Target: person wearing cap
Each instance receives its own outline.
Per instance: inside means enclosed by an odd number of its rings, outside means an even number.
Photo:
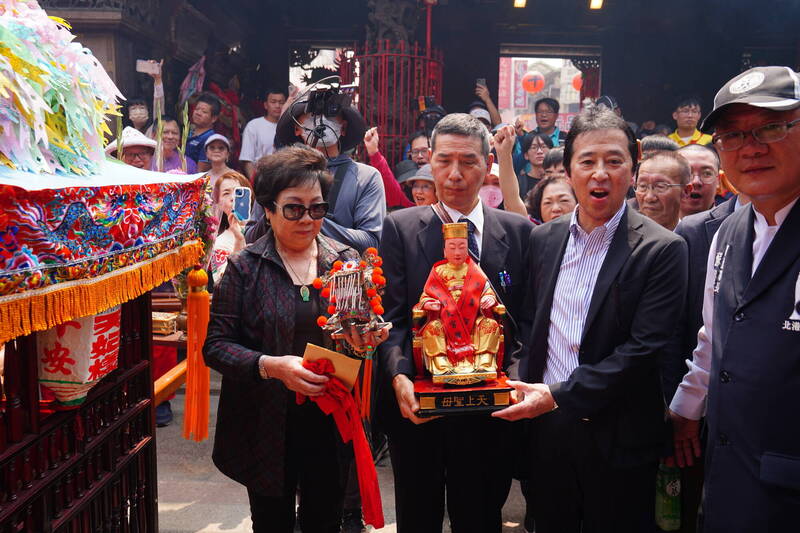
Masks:
[[[382,178],[385,192],[386,204],[389,210],[413,206],[414,204],[408,199],[403,191],[399,182],[395,177],[390,168],[388,163],[379,150],[379,137],[376,126],[366,131],[364,138],[364,142],[371,166],[378,170]]]
[[[233,170],[227,164],[230,153],[230,142],[225,136],[215,133],[207,137],[204,146],[205,158],[211,166],[208,172],[210,180],[210,186],[213,187],[218,179]]]
[[[308,96],[302,96],[288,105],[278,122],[275,138],[276,149],[299,142],[320,150],[327,157],[328,169],[335,178],[329,198],[329,213],[323,221],[322,233],[361,252],[370,247],[377,246],[386,212],[386,202],[383,183],[380,173],[374,167],[353,161],[348,154],[362,142],[367,129],[365,121],[361,115],[350,103],[349,98],[339,95],[341,104],[339,112],[333,117],[314,114],[308,108]],[[256,217],[249,222],[245,234],[248,243],[253,242],[266,233],[267,223],[262,209],[256,209]]]
[[[669,138],[677,143],[681,147],[692,144],[699,144],[706,145],[710,143],[712,139],[710,135],[700,132],[697,128],[698,122],[702,116],[700,99],[693,97],[688,97],[679,100],[672,115],[676,123],[676,128],[674,132],[669,135]]]
[[[490,131],[492,126],[491,121],[491,114],[486,108],[485,104],[479,101],[475,101],[470,105],[468,113],[472,116],[479,120],[487,129],[487,131]]]
[[[501,123],[502,119],[500,114],[496,106],[492,100],[491,95],[487,86],[480,83],[476,83],[474,93],[480,100],[471,104],[469,113],[471,114],[486,124],[488,129],[491,131],[493,127]],[[487,113],[479,113],[480,117],[472,112],[474,111],[478,112],[481,108]]]
[[[120,137],[120,141],[122,146],[122,152],[121,157],[118,157],[117,139],[108,144],[105,149],[105,155],[117,158],[129,165],[138,168],[150,171],[153,155],[157,146],[156,141],[147,137],[134,127],[129,126],[124,128]]]
[[[728,81],[715,96],[713,111],[702,121],[701,130],[713,134],[712,141],[720,155],[722,169],[737,189],[750,198],[750,206],[739,209],[725,219],[711,242],[704,287],[703,322],[688,369],[671,403],[669,415],[673,423],[675,458],[680,467],[692,463],[700,456],[699,419],[705,413],[708,428],[702,522],[704,532],[784,532],[796,521],[800,503],[800,427],[796,424],[800,392],[800,246],[797,239],[800,229],[800,123],[800,75],[787,67],[770,66],[750,69]]]
[[[417,206],[432,205],[438,201],[435,188],[435,184],[430,164],[425,164],[418,169],[412,177],[408,178],[407,182],[411,189],[414,201]]]

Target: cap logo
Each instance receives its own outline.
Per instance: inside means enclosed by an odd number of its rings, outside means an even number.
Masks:
[[[751,91],[759,86],[764,82],[765,76],[762,72],[752,72],[742,77],[731,84],[728,91],[732,94],[740,94]]]

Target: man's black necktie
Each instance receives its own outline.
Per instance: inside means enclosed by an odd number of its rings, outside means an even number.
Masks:
[[[472,221],[465,217],[461,217],[458,222],[465,222],[468,226],[468,246],[469,252],[475,261],[480,261],[480,254],[477,242],[477,239],[474,232],[476,228]]]

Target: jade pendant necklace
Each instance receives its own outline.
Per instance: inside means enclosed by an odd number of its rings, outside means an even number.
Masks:
[[[286,258],[282,256],[285,264],[290,270],[295,277],[301,284],[299,291],[303,302],[310,302],[310,291],[305,280],[307,280],[310,274],[311,268],[315,260],[313,253],[307,267],[305,275],[302,279],[293,268],[290,263]]]

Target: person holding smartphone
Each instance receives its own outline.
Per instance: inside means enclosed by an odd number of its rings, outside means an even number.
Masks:
[[[220,219],[220,224],[210,259],[209,268],[214,284],[217,285],[221,279],[227,266],[229,257],[241,251],[245,246],[245,240],[243,232],[244,224],[249,216],[249,208],[247,215],[243,220],[234,212],[234,203],[237,189],[243,188],[249,191],[252,205],[252,188],[248,179],[240,173],[230,170],[222,175],[213,186],[212,198]]]

